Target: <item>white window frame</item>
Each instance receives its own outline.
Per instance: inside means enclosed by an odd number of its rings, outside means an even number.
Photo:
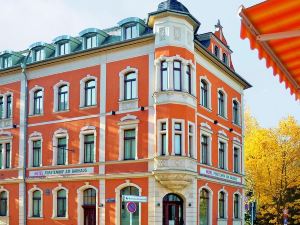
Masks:
[[[219,156],[220,142],[223,142],[225,145],[225,151],[224,153],[225,155],[224,170],[228,170],[228,143],[229,139],[227,135],[224,130],[220,130],[219,132],[218,130],[218,167],[220,170],[219,165],[220,158]]]
[[[60,80],[58,83],[53,86],[54,96],[53,112],[64,112],[69,110],[70,100],[70,83],[66,81]],[[68,88],[68,100],[67,98],[68,102],[67,109],[63,111],[58,111],[58,96],[59,88],[64,85],[66,85]]]
[[[93,134],[94,136],[94,159],[93,163],[94,163],[98,160],[96,158],[97,140],[97,136],[96,127],[92,126],[86,126],[82,128],[79,135],[80,143],[80,150],[79,163],[82,164],[86,164],[88,163],[84,163],[84,139],[85,135],[88,135]]]
[[[45,59],[45,51],[44,47],[37,47],[31,50],[32,52],[34,62],[38,62],[41,61]],[[37,59],[36,57],[36,53],[39,52],[40,50],[41,58],[42,59]]]
[[[234,138],[233,141],[232,156],[232,162],[233,162],[232,164],[233,166],[232,170],[235,174],[237,172],[234,172],[234,149],[237,148],[239,149],[239,153],[238,157],[239,161],[239,170],[237,174],[241,174],[242,172],[242,144],[240,143],[238,138]]]
[[[201,141],[202,135],[203,135],[207,136],[208,140],[208,160],[207,165],[211,166],[212,164],[212,138],[213,132],[211,128],[206,122],[202,122],[201,124],[200,131],[200,150],[201,148],[200,155],[200,163],[204,164],[202,163],[202,154]],[[205,163],[204,165],[206,165]]]
[[[200,86],[199,91],[200,89],[199,96],[199,102],[200,106],[202,106],[204,108],[210,110],[208,111],[212,111],[211,96],[211,89],[212,85],[208,78],[206,77],[208,76],[200,76],[200,84],[199,88]],[[208,96],[207,103],[207,107],[206,107],[201,104],[201,81],[204,80],[207,84],[207,91],[208,93],[207,98]]]
[[[168,145],[169,137],[169,123],[167,118],[163,118],[165,119],[158,119],[157,122],[157,155],[162,155],[162,144],[161,146],[162,137],[161,139],[162,134],[165,134],[166,136],[166,151],[165,155],[168,156],[169,154],[169,143]],[[166,123],[166,129],[165,131],[161,130],[161,125],[164,123]]]
[[[218,209],[217,207],[218,215],[218,222],[219,220],[223,221],[228,220],[228,193],[224,188],[224,186],[222,189],[218,191]],[[224,194],[225,200],[224,205],[225,203],[224,208],[224,217],[226,218],[220,218],[219,211],[219,196],[222,191]]]
[[[0,97],[3,97],[3,113],[2,118],[0,116],[0,121],[1,119],[12,119],[14,114],[13,113],[13,93],[11,92],[7,92],[2,94],[0,92]],[[11,98],[11,106],[12,104],[11,112],[11,116],[8,118],[6,117],[7,111],[7,98],[10,94]]]
[[[127,186],[132,186],[138,189],[139,191],[139,196],[143,195],[142,194],[142,188],[136,184],[132,183],[131,184],[129,180],[126,180],[126,183],[124,183],[115,188],[115,193],[116,193],[115,197],[116,201],[115,214],[115,223],[116,225],[120,225],[120,213],[121,209],[120,208],[120,204],[122,200],[120,197],[120,191],[124,188],[129,187]],[[141,203],[139,203],[139,225],[141,225],[141,220],[142,210]]]
[[[12,147],[13,142],[12,141],[13,137],[11,133],[12,132],[3,131],[1,132],[0,133],[0,144],[2,144],[2,168],[0,168],[1,169],[9,169],[13,168],[12,163],[12,153],[13,145]],[[10,167],[8,168],[6,168],[6,144],[9,143],[10,145]]]
[[[29,115],[32,116],[40,116],[44,114],[44,100],[45,102],[44,96],[45,98],[44,92],[44,88],[40,86],[36,85],[31,89],[30,88],[29,95],[29,103],[30,101],[29,108]],[[34,93],[38,90],[42,90],[42,109],[41,114],[34,114]]]
[[[52,190],[53,200],[53,206],[52,215],[52,219],[62,220],[63,219],[67,219],[69,218],[68,211],[68,203],[69,197],[68,199],[69,190],[61,185],[62,184],[58,184],[58,187],[56,187]],[[57,195],[58,191],[60,191],[61,190],[65,190],[66,192],[66,216],[64,217],[58,217],[57,214]]]
[[[242,194],[239,192],[237,191],[233,193],[233,208],[232,206],[233,212],[232,212],[233,214],[232,215],[233,221],[241,221],[242,219],[242,206],[243,208],[242,201],[243,203],[242,198]],[[236,194],[239,196],[239,204],[238,202],[239,208],[239,217],[237,218],[234,217],[234,198]]]
[[[98,97],[97,99],[98,93],[97,94],[98,86],[98,78],[95,76],[89,74],[85,76],[85,77],[80,80],[80,108],[85,108],[96,107],[98,103]],[[91,106],[85,106],[85,83],[91,80],[95,80],[95,94],[96,104]]]
[[[138,128],[139,120],[136,116],[127,114],[125,117],[123,117],[121,118],[119,124],[118,122],[119,128],[119,157],[118,159],[119,161],[124,160],[124,131],[130,129],[135,129],[135,147],[136,151],[135,160],[139,159],[138,158]]]
[[[199,214],[200,210],[200,198],[201,192],[204,188],[205,189],[208,191],[209,195],[209,219],[208,224],[211,225],[212,225],[213,217],[213,192],[211,188],[206,184],[206,185],[199,188],[198,195],[199,205],[198,210],[198,214],[197,214],[198,216],[199,218],[200,213]],[[200,217],[199,219],[198,217],[199,220],[200,222]]]
[[[227,99],[228,97],[227,93],[224,89],[223,86],[222,88],[218,88],[217,91],[217,99],[218,103],[217,101],[218,109],[218,116],[222,118],[227,119],[228,117],[228,109],[227,105],[228,101]],[[223,93],[224,97],[224,117],[220,115],[219,114],[219,105],[218,96],[220,90]]]
[[[31,218],[43,218],[43,190],[37,187],[37,185],[33,185],[33,189],[32,187],[29,191],[28,189],[28,217]],[[40,191],[41,193],[41,204],[40,217],[33,217],[33,202],[32,200],[33,196],[33,192],[35,191]]]
[[[39,141],[40,139],[41,143],[41,154],[40,159],[41,157],[40,166],[41,167],[42,167],[43,161],[43,141],[42,134],[40,132],[36,132],[37,131],[33,132],[33,133],[29,135],[28,143],[29,151],[28,164],[31,169],[33,166],[33,141]]]
[[[83,192],[87,189],[91,188],[95,190],[96,192],[96,206],[95,204],[96,210],[96,224],[98,224],[99,212],[98,208],[99,202],[99,193],[97,188],[89,184],[89,182],[86,182],[84,186],[81,186],[81,187],[77,189],[77,197],[78,201],[77,206],[78,220],[77,224],[80,225],[82,225],[84,222],[84,211],[82,207],[83,203]]]
[[[185,148],[185,120],[183,119],[172,119],[172,154],[170,155],[175,155],[175,134],[181,134],[181,139],[182,137],[181,144],[181,156],[185,156],[186,155]],[[175,131],[175,123],[181,123],[182,130],[180,131]]]
[[[64,129],[60,128],[54,132],[52,140],[53,146],[52,145],[53,151],[53,157],[52,164],[53,166],[57,165],[57,159],[58,147],[57,149],[58,143],[58,138],[66,138],[66,164],[64,165],[68,165],[68,152],[69,138],[68,131]]]
[[[0,195],[2,192],[6,192],[7,196],[7,205],[6,216],[0,216],[0,221],[6,218],[8,219],[10,215],[9,212],[9,201],[10,203],[9,198],[9,191],[2,186],[0,186]],[[8,223],[8,220],[4,220],[7,221]]]
[[[233,98],[232,101],[232,122],[234,125],[241,126],[241,105],[240,101],[236,98]],[[233,105],[234,101],[236,101],[238,104],[238,121],[237,125],[234,121],[234,113],[233,109],[234,103]]]
[[[188,151],[188,156],[195,159],[197,158],[197,155],[195,149],[196,151],[196,134],[195,123],[194,123],[190,121],[188,121],[188,128],[187,132],[188,140],[187,138],[188,142],[187,140],[188,148],[187,147]],[[192,138],[192,156],[189,151],[190,147],[189,145],[190,145],[189,139]],[[192,128],[192,132],[190,132],[190,125]]]

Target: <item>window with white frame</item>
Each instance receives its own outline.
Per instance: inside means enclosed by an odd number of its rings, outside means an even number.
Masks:
[[[119,94],[119,106],[121,111],[136,108],[138,107],[138,69],[127,66],[128,67],[119,72],[120,91]]]
[[[4,116],[4,96],[0,96],[0,118],[1,120]]]
[[[128,115],[122,118],[121,118],[119,124],[118,122],[119,128],[119,160],[133,160],[138,159],[138,147],[137,149],[138,143],[138,125],[139,121],[136,116],[130,115]]]
[[[82,128],[80,134],[80,163],[92,163],[96,162],[96,128],[93,126],[89,126]]]
[[[173,65],[173,83],[174,81],[173,86],[175,91],[181,91],[182,89],[182,71],[181,67],[182,67],[181,61],[178,60],[174,60]]]
[[[161,91],[165,91],[169,89],[169,85],[168,78],[169,80],[168,69],[168,63],[166,61],[162,61],[161,64]]]
[[[30,103],[29,106],[29,115],[42,115],[44,112],[44,88],[36,85],[36,86],[32,88],[29,92]]]
[[[184,121],[182,120],[177,120],[177,119],[172,121],[173,125],[173,155],[179,155],[177,156],[185,155],[184,148]]]
[[[12,62],[12,58],[9,54],[8,56],[4,56],[2,59],[2,65],[1,65],[3,69],[5,69],[10,67],[14,64]]]
[[[221,141],[219,143],[219,168],[221,169],[225,169],[225,161],[226,147],[226,143]]]
[[[69,100],[70,96],[69,91],[69,82],[63,81],[61,80],[60,82],[53,86],[54,94],[54,112],[60,112],[69,110]]]
[[[191,66],[189,65],[187,65],[186,69],[185,80],[186,88],[189,94],[192,94],[192,81]]]
[[[0,169],[7,169],[11,168],[11,141],[5,140],[0,140]]]
[[[12,116],[12,95],[11,93],[7,93],[3,95],[0,95],[0,120],[2,119],[11,118]]]
[[[208,164],[209,158],[209,137],[207,135],[203,134],[201,136],[201,163],[204,164]]]
[[[7,100],[6,105],[6,118],[11,118],[12,114],[12,97],[10,94],[6,96]]]
[[[202,124],[201,122],[200,133],[200,151],[201,159],[200,161],[202,164],[211,165],[211,153],[212,133],[213,133],[210,126],[207,123],[203,122]]]
[[[158,120],[157,129],[157,135],[158,133],[157,142],[158,140],[157,147],[158,147],[157,149],[158,155],[162,155],[162,156],[170,154],[168,152],[168,119],[160,119],[162,120]]]
[[[85,45],[86,49],[94,48],[98,46],[98,44],[97,35],[94,33],[90,34],[92,35],[87,35],[85,38]]]
[[[58,44],[59,55],[61,55],[59,56],[65,55],[70,53],[70,46],[69,42],[62,42]]]
[[[129,100],[137,98],[137,82],[136,73],[134,72],[133,72],[126,74],[124,77],[124,100]]]
[[[233,215],[234,219],[241,219],[241,198],[239,194],[237,193],[235,193],[233,197]]]
[[[193,158],[196,158],[195,151],[195,127],[194,123],[188,122],[188,148],[189,156]]]
[[[68,130],[60,129],[56,131],[55,132],[53,136],[53,165],[67,165],[68,163],[68,141],[69,137],[67,131]]]
[[[241,154],[239,153],[241,152],[240,148],[234,145],[233,152],[233,172],[238,173],[240,173],[241,169],[240,171],[240,166],[241,162],[240,157]]]
[[[28,142],[29,146],[29,165],[32,167],[41,167],[42,165],[42,137],[41,133],[37,132],[32,132],[34,133],[30,134]]]
[[[80,80],[80,86],[80,107],[88,107],[95,106],[97,103],[97,78],[93,76],[89,75]]]
[[[57,193],[56,199],[57,205],[57,217],[66,217],[67,207],[67,194],[66,190],[62,189],[58,190]]]
[[[227,95],[223,88],[219,88],[221,89],[218,89],[218,115],[224,118],[227,118]]]
[[[43,216],[43,191],[40,189],[35,185],[34,184],[33,188],[28,191],[28,204],[29,202],[28,211],[28,217],[42,218]]]
[[[211,220],[212,220],[211,215],[211,202],[212,202],[211,198],[210,193],[206,188],[202,188],[202,189],[200,192],[200,202],[199,217],[200,225],[209,225]]]
[[[224,169],[227,170],[228,168],[228,140],[229,140],[227,135],[224,130],[220,130],[219,132],[218,130],[218,166],[220,169]]]
[[[226,217],[226,196],[225,192],[221,191],[219,193],[218,201],[219,209],[218,207],[219,217],[217,218],[221,219],[225,219]]]
[[[0,193],[0,217],[4,217],[8,216],[8,192],[4,190],[1,190]]]
[[[137,26],[136,24],[131,24],[133,25],[129,25],[125,27],[124,28],[125,33],[124,31],[125,36],[124,34],[125,40],[126,40],[138,37],[138,33]]]
[[[208,86],[207,82],[203,79],[201,81],[201,95],[200,93],[201,97],[201,102],[200,104],[205,107],[208,108]]]
[[[233,100],[232,105],[232,111],[233,123],[237,125],[240,125],[240,106],[237,100]]]
[[[37,62],[45,59],[44,50],[43,48],[37,48],[33,50],[34,61],[35,61]]]

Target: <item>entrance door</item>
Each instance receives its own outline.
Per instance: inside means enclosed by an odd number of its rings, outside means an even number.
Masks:
[[[182,225],[184,224],[183,219],[183,203],[182,199],[178,196],[174,194],[169,194],[165,196],[163,200],[163,225]]]
[[[83,206],[84,210],[84,225],[96,225],[96,207],[94,206]]]

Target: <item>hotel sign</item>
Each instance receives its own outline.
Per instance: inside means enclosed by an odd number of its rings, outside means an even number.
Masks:
[[[46,170],[30,171],[29,173],[29,177],[43,177],[60,176],[77,175],[81,175],[90,174],[94,173],[94,167],[87,167],[85,168],[74,168],[60,169],[50,170]]]
[[[240,183],[242,182],[240,177],[228,174],[213,170],[204,168],[200,168],[200,175],[204,175],[205,176],[214,178],[219,179],[220,179],[231,182]]]

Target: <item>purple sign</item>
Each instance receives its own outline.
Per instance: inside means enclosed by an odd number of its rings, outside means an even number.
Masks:
[[[137,205],[133,202],[128,202],[126,206],[129,213],[135,213],[137,209]]]

